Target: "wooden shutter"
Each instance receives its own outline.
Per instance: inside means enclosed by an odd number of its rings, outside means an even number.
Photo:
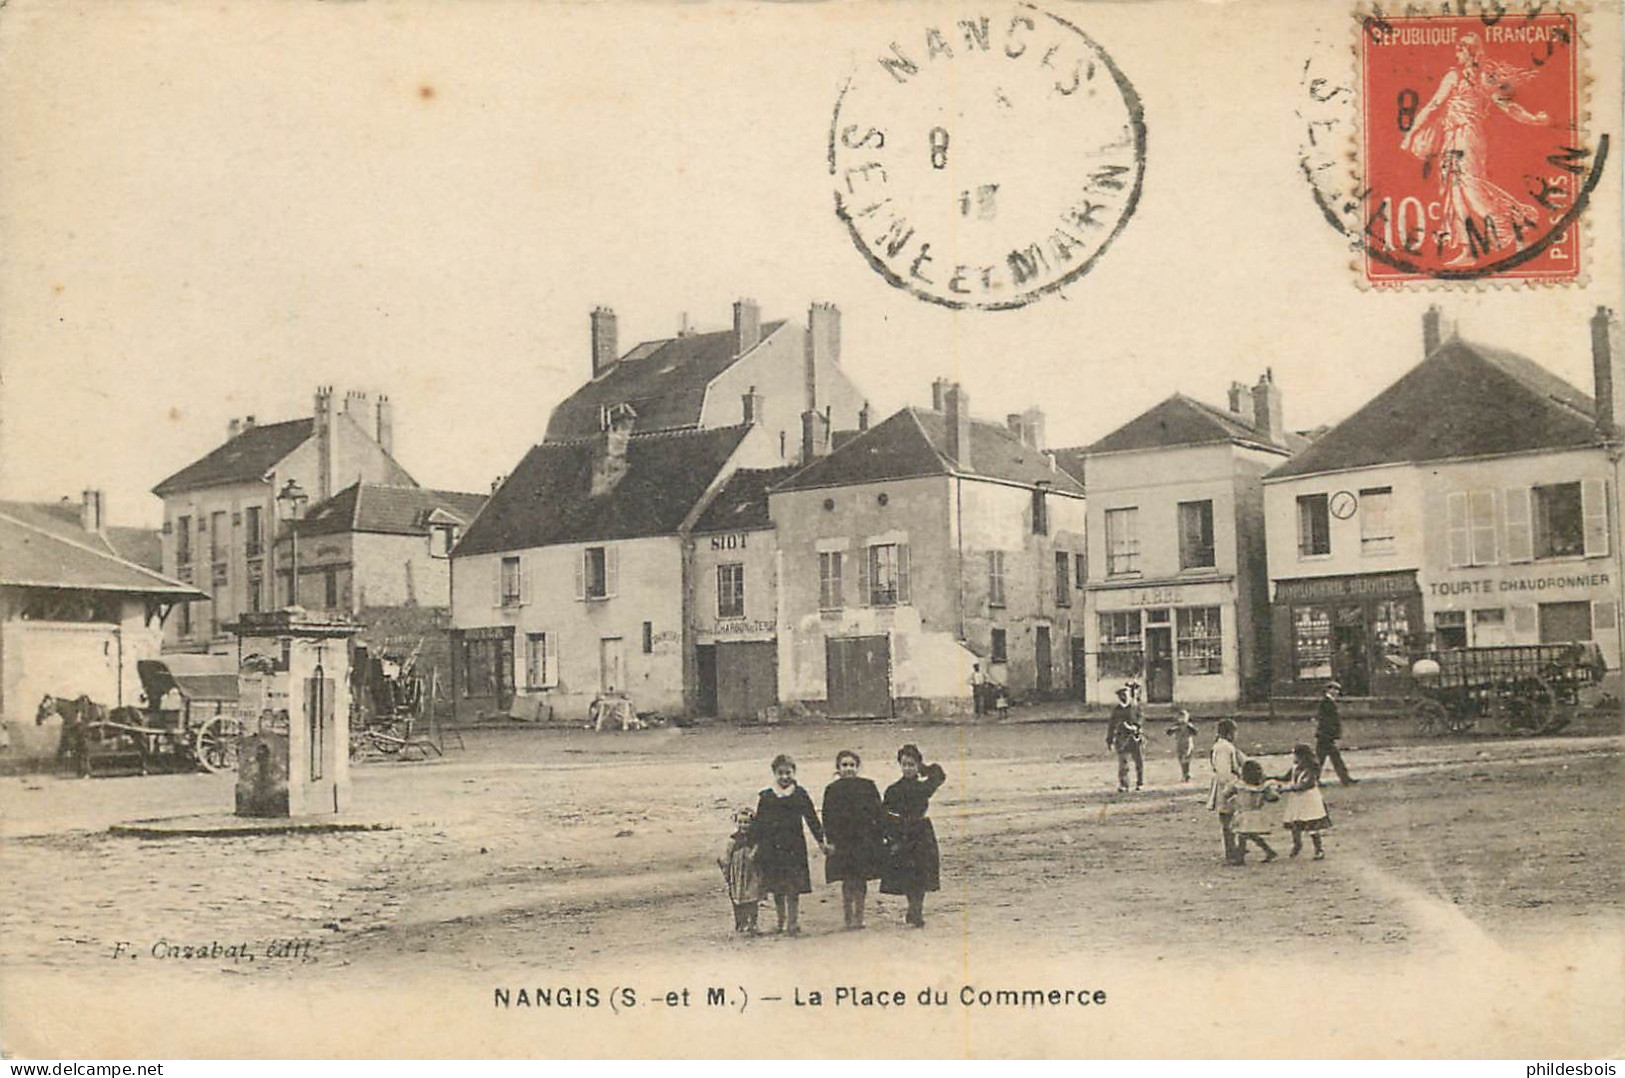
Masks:
[[[1607,517],[1607,495],[1605,483],[1601,480],[1584,480],[1582,484],[1582,508],[1584,527],[1584,554],[1589,557],[1609,554],[1609,533]]]
[[[1450,567],[1462,567],[1470,564],[1470,535],[1468,517],[1467,496],[1466,492],[1453,492],[1446,495],[1446,513],[1448,536],[1448,552]]]
[[[618,548],[607,545],[604,549],[605,579],[605,598],[618,595]]]
[[[1507,555],[1508,562],[1527,562],[1533,559],[1531,519],[1530,490],[1526,488],[1509,488],[1504,491]]]
[[[1614,601],[1594,601],[1592,605],[1593,627],[1593,639],[1600,639],[1600,634],[1614,631],[1617,623],[1617,608]]]
[[[833,584],[832,588],[833,608],[844,608],[844,587],[843,572],[844,552],[834,551],[829,554],[831,564]]]
[[[531,566],[527,564],[527,560],[522,555],[519,564],[519,579],[520,601],[521,605],[529,605],[531,601]]]
[[[586,597],[585,584],[587,576],[586,561],[588,554],[587,549],[583,548],[574,561],[574,593],[576,601],[584,601]]]
[[[1511,626],[1511,643],[1524,643],[1537,642],[1539,630],[1537,608],[1531,605],[1514,605],[1509,608],[1509,618]]]
[[[857,552],[858,567],[857,586],[858,590],[857,606],[870,606],[870,580],[869,547],[861,547]]]
[[[1498,561],[1495,501],[1495,491],[1491,489],[1470,491],[1468,498],[1471,535],[1472,563],[1476,565],[1494,564]]]
[[[492,595],[492,606],[500,608],[502,601],[502,558],[500,554],[493,562]]]
[[[897,564],[896,572],[897,600],[898,605],[910,604],[911,600],[910,581],[910,551],[909,544],[897,544],[896,550]]]

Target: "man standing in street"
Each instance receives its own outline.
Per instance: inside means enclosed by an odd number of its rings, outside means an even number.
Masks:
[[[1134,689],[1132,685],[1125,685],[1117,691],[1117,702],[1112,712],[1107,734],[1107,747],[1118,755],[1118,788],[1121,793],[1128,790],[1128,773],[1131,762],[1135,773],[1135,790],[1143,786],[1143,734],[1136,708],[1133,703]]]
[[[974,715],[981,716],[987,711],[986,677],[981,668],[979,663],[974,663],[970,677],[970,685],[973,698]]]
[[[1342,785],[1352,785],[1358,781],[1350,776],[1340,753],[1337,743],[1342,731],[1337,702],[1341,692],[1341,684],[1335,680],[1328,683],[1323,697],[1319,702],[1316,721],[1316,754],[1321,767],[1330,759]]]

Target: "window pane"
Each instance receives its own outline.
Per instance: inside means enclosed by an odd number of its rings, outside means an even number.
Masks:
[[[883,606],[895,605],[898,600],[897,547],[893,544],[886,544],[869,547],[870,587],[870,605]]]
[[[1179,503],[1178,512],[1180,555],[1180,565],[1181,569],[1211,567],[1215,565],[1214,550],[1212,501]]]
[[[1177,638],[1177,672],[1184,675],[1222,674],[1223,658],[1221,613],[1218,607],[1183,608],[1175,611]]]
[[[1531,492],[1535,534],[1535,558],[1547,558],[1577,556],[1584,553],[1584,523],[1580,482],[1532,488]]]
[[[1131,574],[1138,571],[1137,508],[1132,508],[1107,510],[1105,515],[1107,558],[1107,575]]]
[[[1393,549],[1395,536],[1391,522],[1391,511],[1392,495],[1391,488],[1361,490],[1359,500],[1362,553],[1375,554],[1388,552]]]
[[[1293,621],[1295,661],[1299,678],[1326,678],[1332,675],[1332,650],[1330,616],[1325,607],[1301,606],[1294,609]]]
[[[1298,513],[1298,539],[1300,557],[1330,554],[1328,498],[1326,494],[1303,495],[1297,499]]]

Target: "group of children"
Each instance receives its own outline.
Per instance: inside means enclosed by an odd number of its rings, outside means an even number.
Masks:
[[[1304,834],[1310,835],[1316,860],[1324,858],[1322,833],[1332,826],[1320,788],[1320,764],[1313,747],[1302,742],[1294,746],[1292,768],[1282,776],[1266,777],[1261,762],[1247,757],[1234,744],[1236,724],[1226,718],[1217,723],[1217,735],[1210,755],[1213,771],[1207,808],[1218,813],[1224,840],[1226,864],[1243,866],[1249,844],[1255,845],[1263,852],[1265,864],[1278,858],[1266,838],[1271,832],[1284,827],[1293,839],[1289,857],[1301,854]]]
[[[758,906],[770,894],[776,910],[775,934],[800,935],[799,899],[812,891],[804,829],[810,832],[825,857],[825,882],[841,884],[845,929],[863,929],[869,880],[879,879],[881,893],[906,896],[906,924],[922,929],[924,894],[939,890],[940,859],[934,828],[927,814],[930,798],[947,778],[939,764],[927,764],[917,746],[905,743],[896,755],[902,776],[881,795],[873,781],[860,776],[861,760],[856,751],[842,750],[836,757],[836,778],[824,790],[822,822],[808,792],[797,783],[795,760],[782,753],[771,762],[774,783],[760,792],[755,808],[742,807],[733,814],[734,829],[719,861],[734,911],[736,933],[758,935]]]

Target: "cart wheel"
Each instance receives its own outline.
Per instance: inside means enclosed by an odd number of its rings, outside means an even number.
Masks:
[[[194,753],[199,766],[204,772],[235,771],[237,764],[236,744],[240,733],[235,719],[224,715],[219,715],[210,719],[197,730],[194,742]]]
[[[1417,712],[1418,718],[1417,733],[1428,736],[1440,736],[1453,728],[1447,710],[1438,700],[1424,699],[1417,703]]]

